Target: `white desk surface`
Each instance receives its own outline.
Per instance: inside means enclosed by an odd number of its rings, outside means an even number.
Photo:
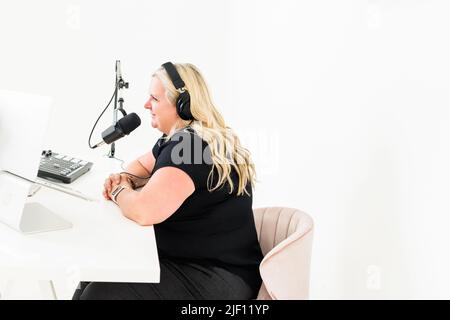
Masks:
[[[79,281],[132,282],[159,282],[159,264],[153,226],[143,227],[124,217],[114,203],[104,200],[101,194],[103,182],[108,173],[120,171],[115,164],[111,166],[111,159],[102,159],[98,158],[91,170],[71,184],[65,186],[79,190],[88,195],[98,199],[98,201],[86,201],[64,193],[42,187],[29,201],[38,202],[72,223],[73,228],[31,235],[24,235],[0,223],[0,279],[5,280],[27,279],[32,280],[63,280],[75,283]]]

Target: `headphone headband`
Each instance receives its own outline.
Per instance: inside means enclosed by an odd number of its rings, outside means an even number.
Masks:
[[[184,81],[181,78],[175,67],[171,62],[167,62],[162,65],[164,67],[172,81],[172,82],[177,90],[177,91],[182,90],[186,90]]]

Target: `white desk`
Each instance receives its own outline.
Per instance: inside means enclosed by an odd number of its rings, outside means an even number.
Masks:
[[[75,290],[78,281],[124,282],[159,282],[159,264],[153,227],[142,227],[122,215],[119,208],[110,201],[103,200],[101,193],[103,182],[107,173],[116,171],[103,165],[111,159],[96,161],[90,171],[68,186],[79,190],[99,200],[95,202],[87,201],[53,190],[42,187],[29,201],[39,202],[73,224],[71,229],[25,236],[0,222],[0,281],[13,284],[15,280],[24,279],[40,282],[41,286],[51,297],[56,298],[52,281],[63,282],[69,290]]]

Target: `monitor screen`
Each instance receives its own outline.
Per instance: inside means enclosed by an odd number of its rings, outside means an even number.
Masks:
[[[52,99],[49,97],[34,95],[13,91],[0,90],[0,170],[4,170],[33,181],[36,179],[45,135],[50,114]]]
[[[48,230],[46,223],[50,214],[37,204],[26,204],[27,195],[31,185],[27,180],[35,181],[37,176],[44,139],[50,114],[51,98],[11,91],[0,90],[0,221],[18,230],[29,233],[41,230]],[[27,205],[29,205],[29,210],[25,210]]]

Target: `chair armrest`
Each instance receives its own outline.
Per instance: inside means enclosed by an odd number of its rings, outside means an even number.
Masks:
[[[273,299],[307,299],[309,290],[309,280],[313,233],[313,226],[307,231],[302,233],[298,232],[294,233],[286,239],[281,242],[266,254],[260,265],[260,273],[266,290],[269,296]],[[265,293],[262,287],[260,292],[261,298],[264,299]]]

